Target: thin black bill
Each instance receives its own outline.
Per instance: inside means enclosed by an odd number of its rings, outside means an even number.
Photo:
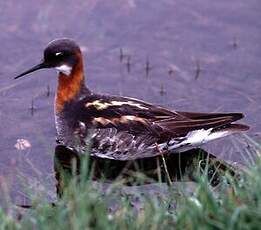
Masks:
[[[43,63],[45,62],[41,63],[37,65],[22,73],[14,78],[15,79],[17,79],[23,76],[38,70],[40,69],[49,68],[49,66],[45,63]]]

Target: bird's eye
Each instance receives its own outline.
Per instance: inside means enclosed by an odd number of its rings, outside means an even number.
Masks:
[[[55,53],[56,58],[58,56],[62,56],[63,54],[63,52],[59,52]]]

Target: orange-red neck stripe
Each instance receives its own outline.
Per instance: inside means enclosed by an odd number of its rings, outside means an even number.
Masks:
[[[56,99],[55,106],[56,112],[60,112],[63,110],[64,106],[65,103],[70,101],[78,95],[80,91],[81,87],[84,82],[84,72],[82,56],[80,50],[77,54],[78,58],[78,62],[77,63],[73,68],[71,74],[68,76],[60,72],[59,74],[58,81],[58,86],[56,94]]]

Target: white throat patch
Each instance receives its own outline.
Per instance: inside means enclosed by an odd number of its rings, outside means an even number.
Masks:
[[[71,67],[67,65],[64,64],[62,65],[54,68],[57,70],[60,72],[61,72],[66,75],[69,76],[71,73],[72,67]]]

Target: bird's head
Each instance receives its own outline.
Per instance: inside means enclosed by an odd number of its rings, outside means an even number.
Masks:
[[[24,72],[15,77],[15,79],[19,78],[23,76],[38,70],[46,68],[54,68],[63,74],[69,76],[76,65],[80,62],[82,57],[80,48],[73,40],[65,38],[61,38],[63,39],[58,39],[54,40],[48,44],[44,51],[43,59],[41,63],[36,65]]]

